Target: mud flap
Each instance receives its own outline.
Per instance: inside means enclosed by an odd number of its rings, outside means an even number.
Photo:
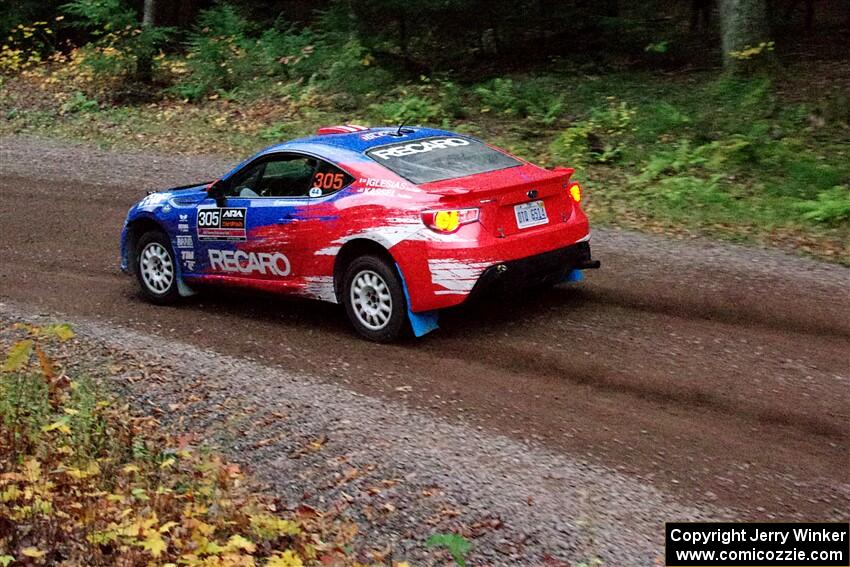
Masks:
[[[414,336],[418,338],[423,336],[439,328],[438,321],[439,311],[435,310],[416,313],[412,312],[410,308],[410,298],[405,279],[399,266],[396,263],[396,268],[400,276],[407,306],[407,314]]]
[[[197,292],[192,288],[187,285],[184,281],[182,277],[178,277],[177,282],[178,288],[178,292],[181,297],[189,297],[195,295]]]
[[[176,276],[178,293],[180,297],[189,297],[195,295],[197,292],[192,288],[188,285],[185,282],[182,275],[182,268],[180,262],[176,259],[177,257],[175,253],[176,272]],[[173,245],[172,248],[173,251]]]
[[[581,282],[584,278],[582,271],[578,269],[572,269],[562,280],[562,282]]]

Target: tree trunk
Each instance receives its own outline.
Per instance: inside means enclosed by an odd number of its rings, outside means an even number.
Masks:
[[[744,58],[741,53],[750,48],[756,48],[762,44],[769,41],[769,26],[767,17],[766,0],[720,0],[720,10],[722,34],[722,46],[724,61],[724,68],[728,71],[735,73],[750,73],[756,70],[764,68],[773,63],[773,56],[770,49],[765,49],[758,53]]]
[[[156,4],[155,0],[144,0],[142,27],[151,27],[155,25],[155,14]]]
[[[137,59],[136,76],[139,81],[148,84],[153,81],[153,57],[154,55],[153,46],[145,43],[142,49],[138,54]],[[155,0],[144,0],[143,16],[142,21],[142,30],[144,31],[155,26],[155,16],[156,4]]]

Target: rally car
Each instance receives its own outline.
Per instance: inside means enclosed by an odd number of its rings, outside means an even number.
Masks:
[[[302,296],[342,304],[357,333],[374,341],[392,341],[409,328],[418,337],[436,328],[438,310],[458,305],[479,292],[497,287],[508,289],[580,279],[582,270],[599,266],[591,257],[589,223],[581,208],[582,189],[568,168],[544,169],[467,135],[421,127],[375,128],[348,125],[320,128],[317,135],[271,146],[243,162],[216,181],[148,194],[130,209],[121,236],[121,269],[136,276],[144,297],[157,304],[167,304],[213,283]]]

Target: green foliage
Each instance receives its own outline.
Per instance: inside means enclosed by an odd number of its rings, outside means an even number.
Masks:
[[[82,92],[76,91],[60,106],[60,114],[95,112],[99,109],[98,101],[90,99]]]
[[[413,95],[385,102],[371,107],[384,121],[395,125],[403,123],[412,124],[427,124],[435,122],[443,113],[440,105],[420,96]]]
[[[201,13],[196,26],[188,40],[187,73],[172,90],[181,97],[196,99],[206,94],[240,88],[257,87],[257,81],[286,80],[305,81],[333,92],[348,92],[356,95],[372,91],[386,83],[387,75],[382,70],[370,67],[371,61],[365,49],[355,39],[342,44],[334,44],[309,29],[298,29],[279,20],[271,27],[258,34],[254,25],[240,12],[230,4],[217,4]]]
[[[55,402],[51,388],[56,379],[53,365],[44,350],[46,344],[53,340],[65,341],[73,337],[73,333],[67,325],[56,325],[42,328],[23,325],[15,326],[25,332],[26,336],[10,346],[0,369],[0,422],[3,426],[0,430],[0,443],[5,442],[15,456],[26,454],[33,450],[43,429],[49,421]],[[29,372],[32,357],[36,359],[40,372]]]
[[[217,89],[230,89],[244,82],[248,82],[253,76],[254,66],[250,51],[257,43],[248,39],[249,23],[234,7],[227,4],[218,4],[213,7],[200,13],[195,29],[189,36],[187,63],[189,74],[178,87],[178,93],[193,98]]]
[[[550,151],[555,159],[563,163],[579,165],[590,162],[607,163],[619,160],[630,135],[634,129],[632,124],[636,111],[627,103],[610,97],[606,105],[592,109],[588,118],[577,122],[557,136],[550,145]]]
[[[155,56],[174,31],[169,28],[152,26],[141,27],[134,11],[121,0],[73,0],[61,8],[69,16],[69,24],[86,31],[94,40],[83,46],[76,54],[75,63],[90,72],[93,85],[103,91],[120,90],[120,83],[129,80],[150,81]]]
[[[327,39],[321,43],[321,49],[315,61],[317,67],[311,82],[327,91],[348,93],[356,96],[360,96],[387,90],[394,80],[393,76],[387,71],[374,64],[374,60],[369,50],[358,39],[350,39],[340,45],[329,42]]]
[[[293,130],[291,125],[286,122],[282,122],[274,124],[263,129],[259,133],[259,137],[264,140],[271,142],[281,142],[293,137]]]
[[[502,78],[497,78],[476,87],[474,91],[484,106],[483,112],[494,111],[507,116],[515,116],[532,119],[545,125],[550,125],[556,122],[562,114],[564,109],[564,97],[560,86],[548,80],[533,79],[518,81]]]
[[[6,442],[11,447],[17,452],[24,453],[28,451],[38,439],[42,428],[47,422],[51,413],[46,382],[19,371],[14,372],[5,372],[0,379],[0,421]],[[10,352],[5,362],[9,363],[16,353]]]
[[[679,131],[687,127],[693,122],[685,110],[667,101],[649,101],[641,105],[638,113],[634,117],[634,135],[639,142],[648,143],[655,143],[658,137],[665,133]]]
[[[74,0],[60,7],[68,16],[70,24],[85,30],[95,36],[101,36],[113,32],[137,26],[138,22],[133,11],[126,6],[122,0]]]
[[[452,533],[449,534],[435,534],[429,537],[426,543],[429,547],[438,547],[447,549],[458,567],[466,567],[466,557],[473,546],[465,537]]]
[[[802,202],[797,205],[797,209],[802,212],[804,218],[831,226],[847,225],[850,220],[850,187],[837,186],[829,190],[820,192],[815,199]]]
[[[664,54],[668,52],[670,43],[668,40],[663,40],[665,41],[654,42],[647,45],[644,49],[645,52],[650,53],[660,54]]]

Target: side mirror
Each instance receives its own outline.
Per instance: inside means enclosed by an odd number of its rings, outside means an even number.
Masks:
[[[210,184],[207,188],[207,195],[216,200],[216,205],[221,208],[226,206],[227,199],[226,198],[225,189],[226,183],[219,179]]]

